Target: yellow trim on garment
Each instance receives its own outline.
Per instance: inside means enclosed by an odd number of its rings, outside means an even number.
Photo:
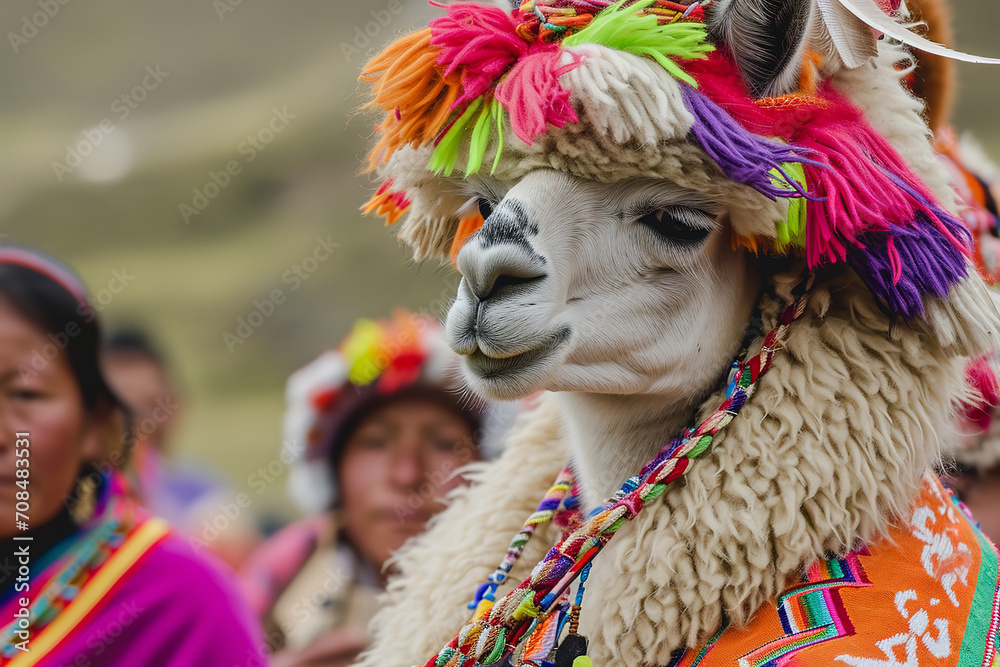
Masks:
[[[143,523],[108,560],[83,587],[76,596],[37,637],[33,637],[28,644],[29,651],[21,653],[8,663],[7,667],[32,667],[68,636],[73,629],[96,607],[112,588],[136,563],[150,548],[169,533],[170,528],[166,522],[156,517]]]

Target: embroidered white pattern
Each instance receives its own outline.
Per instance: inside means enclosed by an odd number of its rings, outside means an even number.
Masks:
[[[973,559],[971,548],[959,539],[958,520],[954,505],[941,491],[936,483],[927,483],[934,490],[937,507],[933,507],[934,502],[916,507],[913,512],[910,523],[910,533],[924,544],[921,556],[921,563],[928,576],[939,583],[946,599],[956,608],[961,605],[954,589],[956,585],[968,586],[968,577]],[[934,659],[945,659],[951,654],[952,646],[947,619],[935,618],[922,606],[911,613],[907,604],[919,602],[916,590],[909,589],[897,592],[894,599],[896,609],[908,625],[908,630],[876,642],[876,646],[886,658],[840,655],[835,659],[853,667],[920,667],[921,644]],[[926,607],[931,609],[941,603],[940,599],[933,597],[927,601]]]
[[[922,607],[911,615],[907,607],[908,602],[916,601],[918,597],[915,590],[899,591],[895,596],[895,605],[902,618],[908,620],[908,632],[896,634],[886,639],[876,642],[876,646],[885,655],[886,659],[857,657],[844,654],[835,658],[853,667],[919,667],[918,655],[919,643],[923,645],[934,658],[941,659],[948,657],[951,652],[951,642],[947,619],[930,619],[930,614]],[[904,660],[899,657],[896,649],[903,646]],[[929,606],[934,606],[938,600],[931,598]],[[931,631],[931,624],[936,630],[936,637]]]

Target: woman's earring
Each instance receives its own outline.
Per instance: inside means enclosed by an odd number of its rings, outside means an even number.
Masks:
[[[70,513],[73,520],[77,525],[83,525],[92,519],[96,511],[97,499],[99,485],[94,475],[90,474],[78,478],[72,505],[70,509]]]

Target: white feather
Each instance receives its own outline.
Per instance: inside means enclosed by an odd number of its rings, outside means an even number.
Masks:
[[[989,64],[1000,64],[1000,59],[977,56],[954,50],[940,44],[931,41],[908,30],[882,11],[873,0],[836,0],[855,16],[872,28],[919,50],[944,57],[967,62]]]
[[[876,41],[868,25],[848,10],[836,0],[816,0],[829,36],[846,67],[850,69],[855,69],[864,65],[873,57],[877,55]]]

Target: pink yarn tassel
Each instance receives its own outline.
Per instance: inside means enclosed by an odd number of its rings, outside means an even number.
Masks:
[[[557,78],[578,66],[579,61],[575,59],[566,65],[560,64],[562,53],[556,46],[522,57],[496,89],[495,96],[509,113],[513,131],[521,139],[530,145],[535,137],[545,132],[548,123],[560,128],[568,122],[578,122],[578,117],[569,100],[571,92],[563,88]]]
[[[824,260],[835,261],[844,259],[849,245],[862,245],[858,236],[869,231],[887,231],[893,226],[909,227],[915,224],[917,211],[921,211],[940,234],[956,247],[965,248],[965,243],[956,237],[935,211],[928,206],[937,200],[888,142],[869,125],[859,110],[834,91],[827,89],[821,93],[830,105],[820,113],[815,121],[804,126],[793,138],[794,144],[815,151],[809,155],[813,160],[828,165],[828,170],[806,164],[807,179],[813,187],[812,195],[826,200],[810,202],[807,221],[807,257],[811,267]],[[899,279],[900,266],[893,266],[895,280]],[[896,262],[900,261],[889,247],[890,257]]]
[[[579,65],[576,60],[567,65],[561,65],[561,49],[557,43],[527,42],[516,32],[517,22],[500,8],[468,3],[458,3],[447,7],[447,15],[431,22],[431,45],[441,50],[437,60],[445,76],[461,71],[462,92],[451,109],[465,109],[474,100],[486,94],[496,85],[495,96],[509,113],[515,134],[529,144],[551,124],[557,127],[579,120],[569,102],[570,92],[560,85],[557,77]]]
[[[965,405],[966,418],[977,425],[982,431],[986,431],[990,425],[993,410],[1000,402],[1000,385],[986,357],[980,357],[969,362],[966,367],[966,381],[975,390],[978,399]]]
[[[514,64],[519,58],[528,53],[530,46],[515,32],[517,25],[511,16],[498,7],[492,7],[469,3],[460,3],[448,6],[446,16],[430,21],[432,31],[431,44],[441,50],[436,62],[444,68],[445,77],[460,69],[463,92],[453,105],[453,109],[464,108],[473,100],[487,92]]]

